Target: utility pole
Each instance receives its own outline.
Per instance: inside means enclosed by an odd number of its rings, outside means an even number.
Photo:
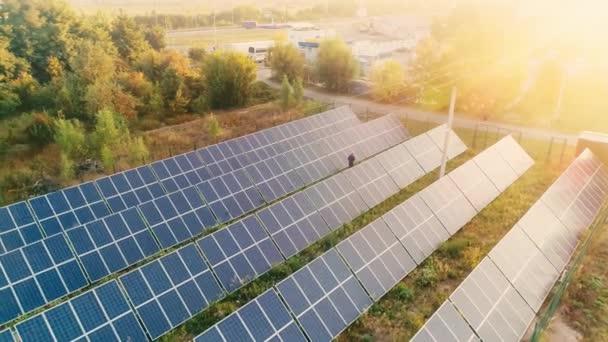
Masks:
[[[450,133],[452,129],[456,97],[456,88],[454,85],[452,88],[448,121],[445,134],[441,165],[439,178],[441,179],[445,174],[447,160],[448,154],[449,141],[451,136]]]
[[[568,75],[568,71],[564,70],[562,73],[558,97],[557,99],[556,106],[554,110],[553,119],[553,123],[556,123],[560,118],[562,102],[564,92],[566,84],[566,80]]]

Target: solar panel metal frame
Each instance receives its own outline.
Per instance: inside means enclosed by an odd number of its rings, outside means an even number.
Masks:
[[[265,273],[275,266],[285,260],[279,250],[255,215],[251,215],[196,241],[196,243],[208,262],[210,267],[224,289],[228,293],[234,292],[249,282]],[[230,279],[234,279],[234,283],[222,275],[229,275]],[[247,272],[248,279],[243,273]]]
[[[85,339],[110,341],[112,337],[114,341],[128,340],[133,342],[142,341],[148,341],[144,331],[138,322],[134,312],[129,305],[126,298],[115,280],[113,280],[95,288],[17,324],[16,328],[22,342],[46,340],[52,340],[59,341],[68,339],[73,340]],[[67,334],[76,332],[70,329],[69,323],[78,324],[76,328],[80,329],[78,336],[60,336],[59,333]],[[120,332],[124,329],[133,329],[139,336],[124,335]],[[59,317],[50,317],[55,312],[60,312]],[[67,319],[67,315],[71,315],[71,320]],[[33,332],[37,336],[30,336]],[[110,290],[114,293],[105,293]]]
[[[120,282],[125,290],[126,294],[136,313],[143,323],[144,328],[153,340],[165,334],[207,308],[210,305],[225,295],[200,253],[194,244],[190,244],[119,277]],[[177,276],[182,278],[172,279]],[[174,262],[173,266],[168,264]],[[191,308],[190,305],[197,305]],[[183,299],[187,296],[187,300]]]
[[[445,143],[446,131],[449,135],[449,143],[447,151],[447,155],[450,159],[455,157],[459,155],[467,150],[466,146],[454,131],[450,129],[448,133],[448,128],[446,124],[443,124],[428,131],[427,134],[436,145],[440,151],[443,151]]]
[[[435,313],[429,318],[425,324],[410,341],[413,342],[431,342],[449,340],[454,341],[469,342],[474,341],[479,342],[481,341],[467,323],[450,301],[445,301]]]
[[[3,317],[0,317],[0,324],[6,323],[63,297],[89,284],[84,273],[63,234],[57,234],[0,256],[0,294],[2,298],[3,307],[6,311],[2,310]]]
[[[15,342],[14,336],[12,330],[8,329],[2,330],[0,330],[0,342]]]
[[[493,183],[476,163],[474,158],[473,158],[450,172],[448,176],[460,190],[478,212],[484,208],[496,198],[500,195],[501,191],[499,191]]]
[[[424,170],[403,144],[399,144],[386,151],[382,152],[373,158],[378,160],[385,170],[399,187],[401,189],[403,189],[427,173]]]
[[[393,179],[384,169],[377,159],[373,158],[344,171],[344,173],[347,178],[366,203],[368,207],[372,208],[387,198],[397,193],[400,189]]]
[[[117,212],[149,201],[165,195],[167,192],[158,180],[152,170],[147,164],[140,167],[132,169],[101,178],[94,181],[100,192],[106,201],[112,212]]]

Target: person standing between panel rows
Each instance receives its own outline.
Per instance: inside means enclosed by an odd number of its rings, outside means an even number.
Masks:
[[[355,157],[354,153],[351,153],[348,157],[348,162],[349,168],[354,166],[355,161]]]

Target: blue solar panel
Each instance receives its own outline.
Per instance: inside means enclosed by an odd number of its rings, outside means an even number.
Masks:
[[[95,181],[102,194],[113,212],[117,212],[137,205],[165,195],[166,191],[162,187],[152,172],[148,165],[99,179]]]
[[[5,329],[7,330],[0,331],[0,342],[15,342],[12,331],[9,329]]]
[[[339,171],[343,167],[340,167],[333,162],[332,151],[325,139],[320,141],[316,141],[311,144],[299,147],[286,153],[285,152],[286,158],[292,162],[295,171],[306,185],[319,180]]]
[[[109,213],[108,209],[92,183],[87,183],[41,196],[28,200],[43,230],[47,236],[53,235],[66,230],[92,221]]]
[[[154,339],[159,337],[205,309],[212,303],[224,296],[224,292],[213,276],[194,244],[191,244],[120,277],[120,281],[126,291],[129,298],[149,335]]]
[[[310,340],[315,341],[330,341],[342,331],[373,303],[352,273],[344,263],[334,248],[327,252],[310,263],[300,270],[284,280],[275,287],[291,311]]]
[[[0,310],[0,324],[10,321],[23,314],[27,313],[88,285],[87,281],[63,235],[58,234],[10,252],[0,256]]]
[[[148,340],[143,330],[115,280],[80,295],[28,319],[16,325],[18,335],[23,342],[34,341],[73,341],[77,340],[102,341],[128,341],[135,342]]]
[[[363,200],[346,178],[342,172],[328,179],[313,186],[305,191],[329,227],[333,230],[350,221],[369,209]]]
[[[232,292],[251,280],[270,270],[275,265],[281,263],[284,259],[256,217],[252,215],[197,241],[198,245],[210,264],[212,269],[227,292]]]
[[[364,228],[340,243],[336,247],[350,268],[355,274],[375,302],[394,286],[412,270],[416,267],[416,264],[383,220],[379,218]]]
[[[93,282],[136,263],[158,252],[159,248],[151,232],[146,226],[136,208],[131,208],[116,214],[111,215],[103,219],[70,230],[66,233],[84,267],[89,279]]]
[[[31,211],[26,202],[20,202],[9,206],[0,208],[0,254],[19,248],[27,244],[40,240],[43,236],[37,224]]]
[[[244,169],[251,178],[266,202],[271,202],[304,186],[304,184],[292,167],[291,162],[282,154],[273,157],[248,166]]]
[[[180,155],[153,163],[150,166],[154,171],[164,188],[170,193],[183,189],[202,182],[212,177],[208,172],[207,168],[205,168],[195,152],[190,153]]]
[[[215,218],[194,187],[190,187],[152,201],[138,206],[143,216],[159,241],[162,248],[167,248],[193,237],[216,225]]]
[[[195,342],[203,342],[207,341],[212,342],[224,340],[228,342],[255,341],[276,341],[303,342],[307,341],[301,331],[274,289],[270,289],[265,292],[194,339]]]
[[[316,210],[310,200],[305,193],[301,192],[284,199],[277,203],[258,212],[257,215],[271,234],[272,239],[276,242],[283,255],[287,258],[294,255],[330,232],[329,228],[321,216]]]
[[[210,208],[221,223],[231,220],[262,206],[265,203],[260,194],[244,171],[245,170],[239,170],[214,178],[196,186],[203,195]]]

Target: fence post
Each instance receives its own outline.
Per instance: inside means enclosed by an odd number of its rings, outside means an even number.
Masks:
[[[474,133],[472,141],[472,148],[474,148],[476,147],[476,143],[478,132],[479,124],[476,124],[475,127]]]
[[[562,147],[560,155],[560,165],[562,164],[567,142],[567,138],[566,140],[564,137]]]
[[[484,140],[484,150],[487,146],[489,134],[489,126],[486,125],[486,130]]]
[[[550,161],[550,158],[552,150],[554,139],[554,137],[551,137],[550,142],[547,153],[546,160],[547,162]]]

